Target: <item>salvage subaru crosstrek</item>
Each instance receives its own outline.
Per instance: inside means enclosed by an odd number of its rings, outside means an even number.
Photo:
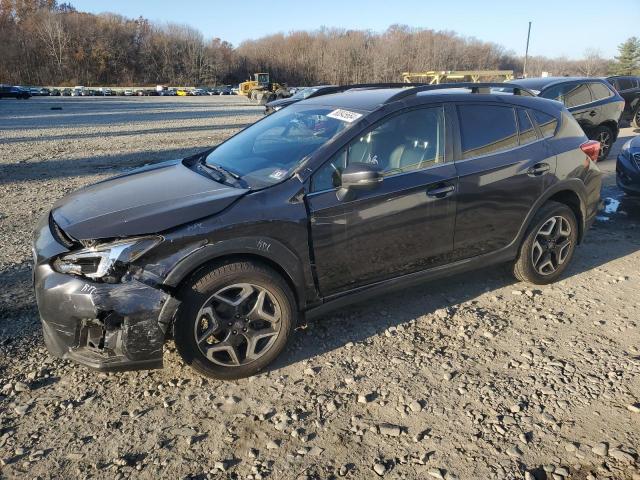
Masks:
[[[566,108],[557,102],[534,97],[524,88],[503,84],[462,84],[454,88],[438,86],[357,89],[305,100],[262,119],[216,147],[185,159],[154,164],[87,187],[60,200],[36,228],[34,244],[34,281],[46,344],[51,353],[103,371],[162,367],[164,341],[172,337],[183,360],[202,374],[226,380],[251,375],[268,366],[283,350],[299,319],[402,286],[492,264],[511,262],[516,278],[536,284],[547,284],[562,275],[595,215],[599,204],[601,180],[596,163],[600,144],[589,140]]]

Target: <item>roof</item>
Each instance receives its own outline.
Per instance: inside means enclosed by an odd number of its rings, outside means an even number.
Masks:
[[[510,83],[516,84],[529,89],[540,91],[553,84],[574,81],[594,81],[598,82],[603,80],[599,78],[587,77],[538,77],[534,78],[518,79],[510,81]]]
[[[327,105],[344,108],[367,111],[373,111],[397,93],[401,92],[404,89],[398,88],[373,88],[369,89],[360,89],[350,90],[343,92],[318,96],[309,98],[300,102],[306,104]]]
[[[400,88],[402,87],[380,88],[369,87],[365,88],[357,88],[341,92],[311,97],[299,103],[306,105],[318,105],[370,112],[375,110],[385,103],[391,103],[397,100],[417,100],[416,103],[425,103],[445,101],[469,101],[472,95],[474,102],[492,101],[497,102],[505,101],[505,97],[522,99],[527,98],[536,102],[541,102],[538,97],[515,95],[500,93],[475,94],[465,88],[471,87],[457,87],[453,85],[449,88],[443,84],[438,86],[434,86],[434,90],[422,90],[418,87]],[[415,93],[409,92],[415,88]],[[472,84],[480,86],[484,84]],[[392,98],[396,96],[403,98]],[[428,87],[426,84],[421,87]],[[505,84],[506,88],[510,84]]]

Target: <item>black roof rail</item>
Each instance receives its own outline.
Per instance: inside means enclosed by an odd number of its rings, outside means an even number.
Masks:
[[[472,93],[490,93],[490,88],[512,88],[514,95],[536,96],[532,91],[524,87],[512,83],[492,82],[482,82],[478,83],[470,82],[462,82],[458,83],[445,83],[441,84],[416,86],[400,92],[387,99],[384,104],[387,104],[426,91],[456,89],[470,89]]]
[[[373,89],[394,88],[415,87],[426,86],[429,84],[423,83],[410,83],[397,82],[393,83],[369,83],[353,84],[334,86],[324,88],[313,93],[308,98],[330,94],[343,92],[348,90],[359,89]]]

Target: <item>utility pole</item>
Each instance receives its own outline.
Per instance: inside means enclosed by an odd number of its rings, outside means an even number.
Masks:
[[[529,45],[531,26],[532,22],[530,20],[528,23],[528,30],[525,55],[523,70],[523,77],[526,78],[527,76],[527,65],[528,55]]]

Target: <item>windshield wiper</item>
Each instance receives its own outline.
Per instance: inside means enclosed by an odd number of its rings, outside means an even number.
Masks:
[[[203,159],[199,165],[204,168],[210,173],[214,172],[218,174],[217,178],[213,179],[222,183],[229,183],[233,186],[241,188],[245,188],[245,183],[242,179],[241,176],[222,167],[218,165],[214,164],[210,164],[206,162],[206,159]]]

